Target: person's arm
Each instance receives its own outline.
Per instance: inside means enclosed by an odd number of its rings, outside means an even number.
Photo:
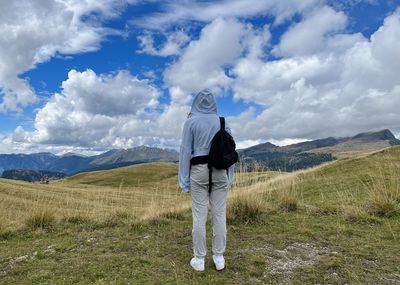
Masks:
[[[233,184],[234,178],[234,174],[235,164],[234,164],[227,169],[228,185],[228,189]],[[230,129],[227,124],[226,124],[225,128],[227,132],[231,135],[232,135],[232,133]]]
[[[181,146],[180,145],[179,164],[179,184],[183,192],[190,192],[190,161],[192,153],[193,147],[193,136],[189,126],[189,120],[186,120],[183,128]]]
[[[227,171],[228,183],[228,189],[233,184],[234,178],[234,174],[235,164],[233,164],[233,165],[229,167]]]

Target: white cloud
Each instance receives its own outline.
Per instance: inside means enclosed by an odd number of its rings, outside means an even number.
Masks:
[[[44,0],[36,1],[20,0],[22,1],[1,1],[0,30],[0,86],[0,112],[14,111],[21,112],[21,108],[33,103],[37,100],[35,92],[26,79],[18,77],[20,74],[33,68],[38,64],[46,61],[58,54],[73,54],[97,50],[105,36],[116,33],[116,31],[102,27],[101,20],[117,16],[126,1],[118,0],[94,1],[90,0],[80,1],[71,0],[63,1]]]
[[[107,74],[97,75],[91,70],[80,72],[73,70],[68,73],[68,79],[62,83],[62,92],[54,95],[44,107],[38,111],[35,120],[35,131],[30,134],[30,142],[35,143],[72,145],[81,146],[106,146],[121,145],[122,136],[126,136],[124,142],[128,144],[137,144],[132,139],[136,136],[142,136],[146,135],[152,112],[158,104],[159,91],[153,87],[145,80],[140,80],[125,71],[120,71],[114,74]],[[125,129],[131,132],[122,133]]]
[[[236,142],[236,149],[244,149],[252,146],[257,145],[264,142],[261,140],[241,140]]]
[[[198,21],[208,23],[219,17],[228,17],[243,18],[264,15],[269,15],[275,17],[275,22],[280,23],[290,18],[297,13],[300,13],[323,2],[318,0],[288,0],[284,1],[268,0],[234,0],[212,1],[199,1],[189,0],[187,1],[168,1],[164,7],[164,11],[153,14],[144,18],[135,19],[134,23],[139,26],[151,29],[162,30],[167,28],[173,25],[180,24],[191,21]]]
[[[166,40],[161,46],[155,47],[154,36],[149,32],[146,33],[137,37],[139,44],[141,48],[137,53],[144,53],[156,56],[164,57],[174,55],[179,55],[183,46],[191,39],[185,32],[181,31],[173,31],[175,32],[170,32],[165,35]]]
[[[218,18],[203,28],[199,39],[190,42],[188,46],[183,53],[179,60],[166,69],[164,73],[164,81],[170,87],[175,87],[186,93],[194,92],[206,87],[211,88],[219,87],[226,88],[232,80],[225,72],[224,67],[233,63],[241,55],[242,49],[241,40],[246,32],[246,26],[236,20]]]
[[[327,6],[325,6],[314,10],[308,14],[305,15],[303,20],[292,27],[281,37],[281,41],[279,45],[275,47],[274,52],[279,55],[290,56],[299,56],[313,54],[322,51],[326,49],[326,41],[330,34],[343,30],[347,24],[347,18],[343,12],[338,12]],[[338,40],[336,37],[335,42]]]
[[[154,108],[159,104],[157,99],[160,95],[157,89],[149,87],[147,80],[140,80],[132,76],[128,71],[120,71],[115,74],[109,74],[97,76],[94,71],[90,70],[79,72],[75,70],[71,70],[68,74],[68,79],[62,83],[63,94],[71,103],[75,110],[92,114],[111,116],[125,115],[130,114],[135,114],[143,112],[144,108]]]
[[[121,71],[111,74],[103,74],[97,75],[93,70],[87,70],[83,72],[73,70],[68,73],[68,79],[62,83],[62,91],[53,95],[43,108],[38,111],[34,124],[35,130],[31,132],[24,130],[21,126],[17,127],[12,135],[4,138],[27,149],[36,149],[41,148],[56,151],[64,147],[73,151],[93,150],[92,151],[110,148],[127,148],[142,145],[152,145],[177,149],[181,126],[185,120],[188,108],[182,105],[174,105],[164,106],[162,112],[158,111],[160,92],[146,80],[140,80],[126,71]]]
[[[240,139],[264,140],[303,139],[353,135],[358,132],[388,128],[396,132],[400,127],[400,117],[397,110],[400,105],[400,81],[397,75],[400,65],[400,55],[395,43],[400,36],[400,9],[386,18],[383,25],[368,39],[355,35],[348,45],[329,46],[310,55],[292,56],[268,62],[261,58],[248,57],[241,59],[233,69],[233,73],[236,77],[233,87],[236,97],[260,104],[266,108],[257,116],[250,110],[242,114],[249,120],[234,120],[234,129]],[[346,37],[337,33],[331,37]],[[358,37],[358,41],[352,42]]]
[[[187,23],[194,20],[206,23],[198,38],[189,42],[183,37],[164,32],[165,41],[158,46],[153,29],[141,35],[142,52],[159,56],[179,55],[163,72],[163,87],[168,88],[171,101],[167,106],[159,103],[161,91],[152,85],[155,81],[141,80],[125,71],[97,75],[91,69],[83,72],[71,71],[59,94],[55,94],[37,114],[35,121],[35,130],[31,132],[18,127],[13,134],[0,136],[0,149],[35,149],[39,146],[47,149],[96,150],[114,147],[131,147],[144,144],[163,147],[178,148],[182,125],[186,117],[191,94],[205,87],[210,87],[217,92],[231,90],[235,98],[261,106],[261,111],[251,107],[238,116],[226,118],[240,147],[244,147],[267,140],[281,145],[311,139],[333,136],[348,136],[359,132],[388,128],[400,134],[400,117],[397,110],[400,105],[400,82],[397,74],[400,67],[400,56],[397,45],[400,34],[400,10],[386,17],[384,24],[368,39],[360,33],[347,33],[347,15],[322,5],[320,1],[290,1],[291,7],[284,1],[243,1],[236,0],[213,2],[168,2],[166,10],[155,18],[147,17],[142,25],[150,29],[162,24],[166,31],[171,31],[171,25]],[[23,101],[30,102],[30,85],[17,77],[19,70],[26,70],[58,53],[73,53],[97,48],[101,40],[108,31],[91,21],[79,25],[87,25],[98,37],[82,34],[88,40],[79,40],[77,45],[68,35],[62,46],[48,44],[46,38],[38,44],[34,41],[32,53],[21,59],[21,65],[12,72],[4,73],[3,61],[0,60],[0,85],[3,77],[12,83],[3,99],[3,110],[19,109]],[[255,27],[239,18],[270,14],[277,16],[276,22],[288,19],[296,13],[301,13],[302,20],[289,28],[276,47],[270,45],[270,26]],[[267,53],[273,49],[273,58]],[[77,8],[80,14],[85,8]],[[276,11],[282,11],[280,19]],[[14,92],[19,85],[20,92]]]

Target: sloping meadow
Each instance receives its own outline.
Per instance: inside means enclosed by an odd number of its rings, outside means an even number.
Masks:
[[[393,147],[355,158],[343,159],[310,169],[289,173],[268,171],[255,166],[250,173],[240,167],[228,198],[228,246],[226,254],[227,268],[223,273],[212,270],[212,260],[207,258],[206,273],[198,274],[192,271],[188,263],[191,256],[191,227],[190,194],[181,193],[177,183],[177,166],[173,164],[147,164],[106,171],[83,173],[70,178],[45,185],[0,179],[0,280],[10,284],[258,284],[398,284],[400,280],[398,272],[400,245],[398,241],[400,230],[400,147]],[[209,242],[212,234],[211,228],[208,224],[207,233]]]

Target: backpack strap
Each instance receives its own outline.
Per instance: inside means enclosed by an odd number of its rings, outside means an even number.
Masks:
[[[223,117],[219,117],[220,121],[220,126],[221,130],[225,130],[225,118]]]

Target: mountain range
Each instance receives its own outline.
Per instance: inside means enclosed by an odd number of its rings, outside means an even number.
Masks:
[[[400,140],[397,139],[390,130],[385,129],[377,132],[369,132],[361,133],[351,137],[336,138],[331,137],[298,143],[280,147],[268,142],[250,147],[245,149],[238,150],[242,162],[247,165],[251,165],[255,162],[272,170],[292,171],[318,165],[324,162],[368,152],[374,151],[395,145],[400,145]]]
[[[256,163],[273,170],[291,171],[305,168],[343,157],[376,150],[395,145],[400,145],[400,141],[394,136],[390,130],[387,129],[375,132],[360,133],[352,137],[337,138],[329,137],[280,147],[269,142],[238,150],[241,162],[247,166]],[[64,173],[70,175],[84,171],[102,170],[135,164],[151,162],[177,162],[179,155],[177,151],[144,146],[127,149],[112,149],[98,155],[90,156],[68,153],[60,156],[47,152],[27,154],[0,154],[0,175],[4,170],[17,169],[42,170]]]
[[[64,173],[68,175],[84,171],[89,171],[107,169],[135,164],[151,162],[178,162],[178,152],[171,150],[167,150],[151,147],[141,146],[129,149],[113,149],[98,155],[91,156],[87,156],[71,153],[67,153],[60,156],[47,152],[28,154],[0,154],[0,174],[5,170],[16,169],[45,170]]]

